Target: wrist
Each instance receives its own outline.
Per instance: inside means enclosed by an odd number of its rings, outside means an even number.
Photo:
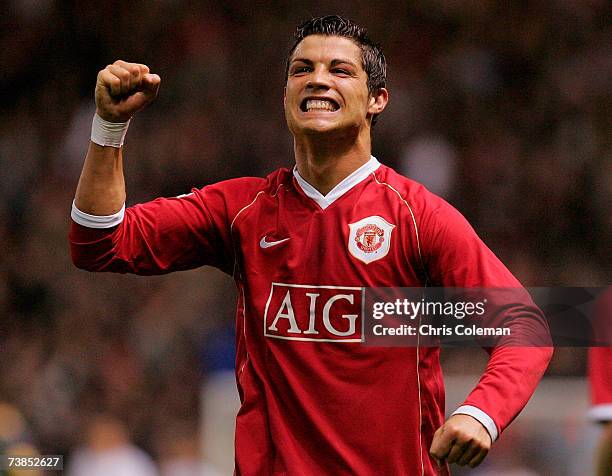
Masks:
[[[111,122],[104,119],[97,112],[94,116],[92,124],[91,139],[92,142],[101,146],[105,146],[119,148],[123,146],[124,141],[131,118],[124,122]]]
[[[457,415],[466,415],[470,416],[476,420],[485,428],[491,439],[491,442],[495,442],[498,436],[498,430],[496,425],[492,418],[486,413],[480,409],[474,406],[470,405],[462,405],[456,410],[452,414],[452,416]]]

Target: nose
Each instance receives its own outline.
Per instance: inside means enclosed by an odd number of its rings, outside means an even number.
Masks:
[[[306,88],[310,90],[328,90],[330,87],[329,82],[329,78],[325,71],[323,67],[318,67],[313,70],[310,76],[306,85]]]

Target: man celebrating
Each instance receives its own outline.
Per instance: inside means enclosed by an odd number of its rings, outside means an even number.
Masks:
[[[97,110],[92,129],[92,137],[72,209],[73,224],[70,237],[74,264],[84,269],[151,275],[211,264],[233,276],[238,288],[236,377],[242,405],[236,420],[236,474],[252,475],[391,474],[414,475],[448,474],[448,463],[476,466],[484,459],[493,441],[526,404],[552,356],[549,348],[500,347],[492,349],[488,368],[463,405],[444,423],[444,395],[438,348],[408,347],[402,348],[368,347],[361,344],[361,288],[366,287],[418,287],[428,285],[466,287],[516,287],[521,286],[455,209],[417,184],[378,162],[371,154],[371,127],[388,102],[385,57],[361,27],[343,18],[330,16],[311,20],[298,27],[295,44],[288,57],[284,105],[287,124],[294,138],[295,168],[276,170],[266,178],[239,178],[197,189],[184,196],[157,200],[126,209],[121,147],[131,116],[155,98],[161,79],[143,65],[118,61],[99,72],[95,93]],[[518,305],[504,311],[542,322],[538,308]]]

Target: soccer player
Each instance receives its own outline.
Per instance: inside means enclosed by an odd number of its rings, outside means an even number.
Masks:
[[[551,357],[550,348],[489,347],[490,359],[482,378],[461,407],[444,423],[444,394],[438,347],[365,347],[361,341],[361,288],[402,286],[519,287],[519,283],[483,243],[459,212],[418,184],[398,174],[371,156],[371,128],[388,102],[385,59],[379,46],[371,41],[363,28],[341,17],[329,16],[307,21],[297,29],[295,44],[288,56],[284,106],[287,125],[294,138],[295,167],[275,171],[265,178],[240,178],[214,184],[176,198],[162,198],[126,209],[121,147],[131,116],[155,98],[161,80],[144,65],[118,61],[98,73],[95,96],[97,107],[91,141],[73,203],[70,239],[74,264],[87,270],[152,275],[212,264],[234,277],[238,288],[236,376],[241,405],[236,422],[236,475],[298,474],[419,475],[448,474],[448,463],[476,466],[484,459],[492,443],[529,400]],[[535,306],[515,305],[503,310],[507,316],[527,317],[541,324],[543,316]]]

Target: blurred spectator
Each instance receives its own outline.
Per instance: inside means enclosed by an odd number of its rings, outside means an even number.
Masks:
[[[76,449],[71,459],[67,472],[68,476],[105,476],[109,474],[117,476],[155,476],[159,474],[151,457],[142,450],[131,443],[127,430],[121,422],[112,417],[105,415],[95,415],[91,420],[86,431],[86,442],[84,446]]]
[[[221,472],[209,463],[203,460],[200,450],[200,442],[197,433],[194,428],[196,421],[183,423],[177,422],[170,424],[162,430],[162,434],[158,440],[158,452],[160,463],[160,476],[220,476],[225,473]]]
[[[12,405],[6,403],[0,402],[0,443],[2,447],[6,447],[14,443],[21,441],[26,435],[26,424],[19,410]]]
[[[414,139],[407,144],[402,155],[399,172],[423,184],[432,192],[448,200],[452,199],[452,194],[456,178],[456,154],[453,148],[443,136],[425,135]]]

